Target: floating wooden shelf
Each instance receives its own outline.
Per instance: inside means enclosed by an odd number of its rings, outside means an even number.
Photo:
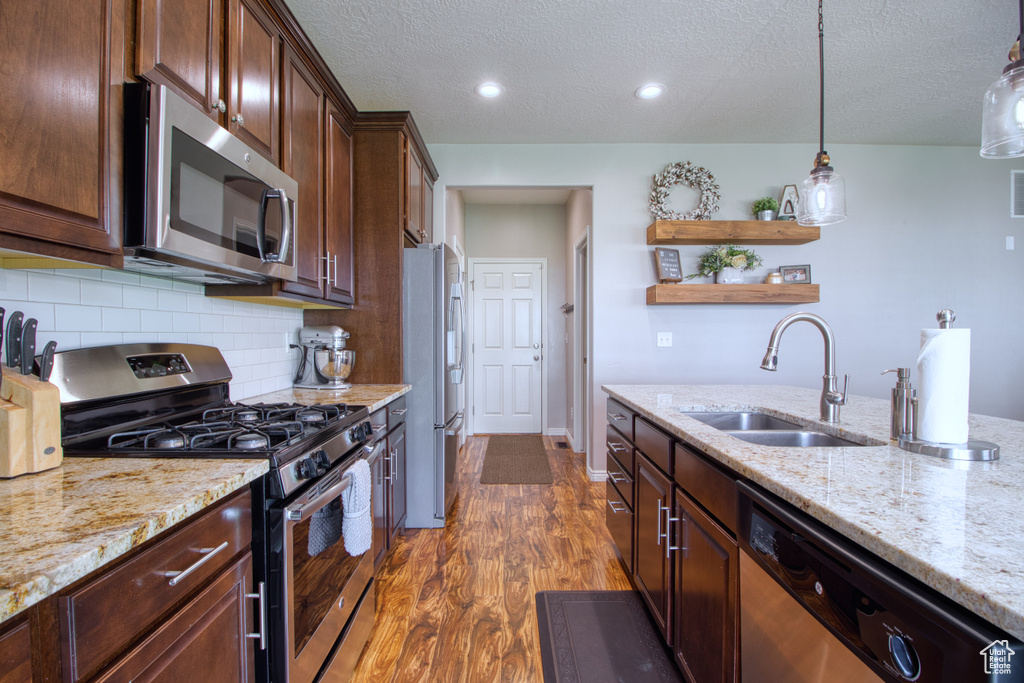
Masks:
[[[728,242],[745,245],[794,245],[803,244],[820,239],[820,229],[816,226],[802,226],[793,221],[761,221],[751,220],[731,221],[727,220],[691,221],[677,221],[657,220],[647,228],[647,244],[652,245],[687,245],[712,244]]]
[[[646,295],[648,305],[673,304],[792,304],[815,303],[819,301],[819,284],[752,284],[748,285],[700,284],[659,284],[648,287]]]

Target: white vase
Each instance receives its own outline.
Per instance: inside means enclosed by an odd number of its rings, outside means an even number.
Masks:
[[[716,284],[743,284],[742,268],[727,267],[716,273]]]

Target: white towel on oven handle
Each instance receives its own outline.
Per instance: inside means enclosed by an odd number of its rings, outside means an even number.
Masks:
[[[343,526],[343,534],[345,549],[352,556],[362,555],[371,548],[373,528],[371,501],[371,489],[372,485],[370,468],[366,460],[361,458],[346,470],[343,476],[351,476],[351,483],[341,494],[344,511]]]

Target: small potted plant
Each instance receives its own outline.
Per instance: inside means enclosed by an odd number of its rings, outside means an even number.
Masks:
[[[707,277],[714,275],[718,284],[742,284],[743,280],[742,271],[755,269],[762,264],[762,260],[754,251],[729,244],[710,247],[701,255],[698,264],[698,272],[685,277],[686,280],[701,276]]]
[[[776,219],[779,208],[779,204],[777,200],[771,197],[766,196],[753,202],[751,211],[757,220],[772,221]]]

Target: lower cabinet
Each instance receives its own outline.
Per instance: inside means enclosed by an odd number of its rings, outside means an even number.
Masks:
[[[688,495],[676,486],[674,516],[680,520],[673,527],[673,568],[673,651],[677,662],[689,680],[710,683],[730,683],[737,680],[738,640],[738,546],[735,540],[696,505]]]
[[[404,528],[407,516],[406,435],[406,403],[404,398],[399,398],[371,415],[370,419],[375,435],[374,449],[368,459],[372,478],[373,540],[374,570],[380,567],[398,532]]]
[[[30,625],[26,620],[22,623],[8,630],[0,636],[0,683],[29,683],[33,680],[30,629]]]
[[[406,425],[404,421],[389,434],[387,439],[389,459],[390,495],[388,510],[388,523],[387,527],[389,540],[393,540],[396,534],[404,528],[407,516],[406,477]]]
[[[634,509],[635,517],[635,559],[634,582],[645,599],[657,626],[666,639],[671,638],[671,568],[668,526],[671,522],[671,515],[673,482],[643,454],[638,452],[636,462]]]
[[[634,570],[633,541],[634,513],[624,500],[615,486],[610,481],[606,483],[606,496],[607,500],[606,515],[606,525],[624,564],[631,574]]]

